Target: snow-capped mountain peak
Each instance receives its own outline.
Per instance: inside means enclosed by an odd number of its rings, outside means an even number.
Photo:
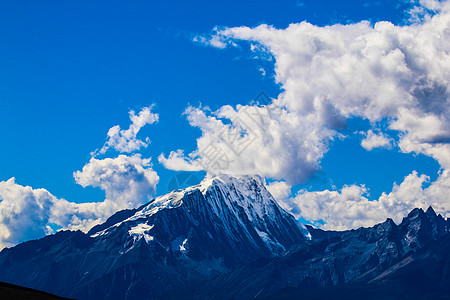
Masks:
[[[114,236],[122,240],[123,247],[118,251],[121,255],[130,251],[137,245],[141,245],[142,241],[157,252],[171,250],[176,255],[180,255],[186,259],[197,261],[201,258],[214,257],[224,261],[220,267],[239,264],[251,257],[268,257],[279,254],[294,245],[301,243],[310,236],[305,226],[298,223],[293,216],[282,209],[265,187],[264,180],[258,176],[250,176],[234,177],[226,175],[221,175],[206,179],[197,185],[174,191],[156,198],[149,203],[137,209],[118,213],[123,215],[119,217],[112,216],[104,225],[92,229],[88,235],[108,242]]]
[[[281,208],[273,197],[267,190],[263,179],[259,175],[251,176],[234,177],[227,175],[220,175],[215,177],[206,179],[197,185],[192,186],[184,189],[175,190],[167,194],[158,197],[131,216],[99,232],[95,232],[92,236],[98,236],[106,233],[113,227],[117,227],[123,222],[135,221],[141,219],[148,218],[156,214],[162,210],[178,208],[183,205],[188,198],[187,196],[200,192],[203,196],[197,201],[206,201],[212,211],[223,223],[227,222],[227,213],[231,213],[242,223],[250,221],[259,232],[267,232],[264,219],[272,219],[273,223],[278,214],[286,218],[292,218],[292,216]],[[297,225],[302,234],[308,237],[309,235],[306,228],[301,224]],[[241,213],[244,212],[245,216]]]
[[[182,199],[186,194],[190,194],[196,191],[200,191],[205,196],[209,193],[213,195],[215,193],[222,193],[227,196],[226,200],[227,207],[233,209],[232,203],[238,203],[246,210],[247,216],[251,221],[256,213],[260,218],[266,214],[270,214],[273,209],[270,208],[274,205],[279,207],[270,193],[265,189],[263,179],[259,176],[243,176],[238,178],[226,175],[220,175],[204,180],[200,184],[183,189],[175,190],[165,195],[158,197],[151,202],[134,217],[139,217],[143,215],[152,215],[162,209],[168,209],[176,207],[182,204]],[[207,197],[209,204],[213,206],[216,213],[220,214],[220,209],[217,202],[213,197]]]

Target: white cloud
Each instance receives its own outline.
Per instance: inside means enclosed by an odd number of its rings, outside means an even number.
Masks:
[[[159,178],[155,171],[151,169],[150,159],[142,159],[138,153],[132,156],[120,155],[115,159],[108,158],[100,160],[92,158],[88,164],[84,166],[82,171],[75,172],[74,177],[79,185],[98,187],[105,191],[106,199],[100,202],[76,203],[57,198],[45,189],[34,189],[29,186],[23,186],[16,183],[14,178],[0,182],[0,248],[14,245],[25,240],[40,238],[53,232],[52,228],[56,228],[87,231],[93,226],[102,222],[118,210],[136,207],[148,201],[155,191]]]
[[[290,202],[289,199],[292,193],[291,191],[292,187],[285,182],[283,181],[273,181],[266,185],[267,190],[268,190],[277,201],[284,210],[290,211],[291,209],[290,205],[287,205],[288,202]]]
[[[101,202],[76,204],[63,200],[58,201],[52,209],[53,214],[64,228],[85,230],[102,221],[115,212],[122,209],[136,207],[150,200],[155,191],[160,178],[152,168],[151,158],[142,158],[141,154],[136,153],[132,155],[119,155],[113,158],[98,159],[94,157],[80,170],[73,173],[76,183],[84,187],[88,186],[101,188],[105,193],[105,200]],[[136,115],[132,109],[129,113],[131,124],[127,130],[121,130],[119,126],[112,127],[108,133],[108,140],[100,151],[96,151],[95,155],[105,153],[108,149],[112,148],[120,152],[132,152],[148,146],[149,142],[148,138],[144,141],[137,139],[137,135],[141,128],[147,124],[152,124],[158,121],[159,115],[151,112],[153,106],[145,107]]]
[[[15,183],[15,178],[12,178],[7,181],[0,181],[0,249],[4,247],[13,245],[22,240],[24,237],[31,238],[31,239],[41,237],[50,231],[45,225],[49,222],[49,212],[50,208],[57,199],[44,189],[38,189],[34,190],[30,187],[24,187],[20,186]]]
[[[155,192],[157,183],[159,182],[159,176],[151,167],[150,159],[143,159],[140,154],[135,154],[131,156],[121,155],[115,158],[109,158],[101,159],[91,158],[89,162],[83,167],[82,171],[78,171],[74,173],[74,177],[77,183],[84,187],[88,186],[99,187],[105,191],[106,199],[118,204],[123,207],[133,207],[146,201],[150,200],[150,196]]]
[[[298,217],[302,217],[310,221],[317,226],[331,230],[342,230],[364,226],[368,227],[383,221],[389,216],[398,224],[408,212],[417,207],[425,209],[431,204],[436,211],[444,212],[444,217],[450,217],[450,204],[446,195],[449,188],[449,171],[442,172],[438,180],[429,187],[424,189],[422,185],[430,179],[425,175],[418,175],[415,171],[404,178],[404,180],[400,185],[394,184],[392,191],[388,194],[384,193],[376,200],[370,201],[367,196],[368,191],[365,186],[352,185],[343,187],[340,191],[326,191],[311,192],[303,190],[293,199],[284,200],[283,204]],[[325,222],[324,226],[320,221]]]
[[[119,125],[110,128],[107,134],[108,139],[104,146],[99,150],[96,151],[92,154],[105,154],[109,148],[115,149],[116,151],[128,153],[139,150],[142,147],[147,147],[150,142],[148,138],[144,141],[137,139],[137,135],[142,127],[148,124],[152,124],[158,121],[159,115],[151,112],[153,106],[148,107],[144,107],[137,116],[133,110],[129,111],[130,119],[132,123],[128,129],[122,130]]]
[[[369,151],[375,148],[385,148],[390,149],[392,146],[392,140],[385,134],[381,132],[377,133],[374,133],[371,129],[366,132],[361,134],[365,136],[365,137],[361,142],[361,146],[367,150]]]
[[[117,206],[109,201],[94,203],[87,203],[79,204],[67,201],[63,199],[59,199],[44,189],[34,189],[29,186],[23,186],[16,183],[14,177],[8,180],[0,182],[0,249],[7,247],[13,246],[26,240],[41,238],[47,234],[53,233],[53,228],[71,229],[75,230],[78,229],[86,231],[93,226],[104,220],[117,210]]]
[[[217,48],[223,49],[226,48],[227,44],[222,41],[220,37],[216,36],[209,38],[208,38],[201,36],[195,36],[192,40],[197,43],[201,44],[205,46],[211,46]]]
[[[203,170],[201,164],[195,162],[190,159],[184,155],[184,151],[182,150],[176,150],[178,151],[173,151],[169,154],[168,158],[165,158],[163,154],[159,155],[158,159],[159,163],[163,164],[166,168],[179,171],[199,171]]]
[[[429,10],[433,11],[437,11],[441,9],[442,5],[441,1],[433,0],[421,0],[419,1],[420,5]]]
[[[25,240],[43,237],[47,234],[52,233],[54,229],[88,230],[93,226],[102,222],[118,210],[136,207],[150,200],[155,191],[160,178],[153,169],[149,158],[142,158],[140,153],[131,155],[120,155],[114,158],[97,159],[93,156],[81,171],[74,172],[74,177],[77,183],[84,187],[89,186],[101,188],[105,193],[106,197],[104,201],[99,202],[77,203],[57,198],[44,189],[35,189],[17,184],[14,178],[0,182],[0,249],[6,246],[12,246]],[[103,148],[96,153],[104,154],[110,147],[120,152],[131,152],[147,146],[149,141],[143,142],[135,137],[143,126],[154,123],[158,120],[158,115],[151,112],[151,106],[143,108],[137,116],[133,110],[129,112],[132,125],[126,130],[121,130],[119,126],[112,127],[108,133],[108,139]]]
[[[332,135],[332,129],[317,130],[317,125],[312,122],[300,122],[296,115],[279,108],[272,104],[264,107],[252,106],[239,106],[235,109],[230,106],[225,106],[213,113],[201,108],[189,107],[186,111],[190,125],[202,129],[202,135],[197,141],[198,149],[186,156],[180,150],[171,152],[168,157],[160,156],[159,161],[167,168],[175,170],[196,170],[200,167],[211,175],[222,173],[228,173],[236,175],[251,174],[256,174],[277,179],[284,179],[290,183],[303,182],[313,174],[318,168],[318,163],[327,147],[327,141]]]
[[[283,181],[274,181],[267,184],[266,185],[267,190],[269,191],[276,200],[281,200],[289,198],[291,194],[291,189],[292,187],[285,182]]]
[[[260,67],[259,70],[261,73],[261,74],[263,77],[266,76],[266,72],[264,68]]]

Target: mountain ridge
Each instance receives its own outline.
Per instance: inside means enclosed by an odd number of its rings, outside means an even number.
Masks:
[[[413,210],[397,225],[390,219],[371,227],[340,231],[326,231],[299,224],[292,215],[282,209],[265,187],[263,179],[258,176],[245,176],[238,178],[222,175],[204,181],[197,185],[158,197],[138,208],[119,211],[103,223],[94,227],[87,233],[79,231],[62,231],[38,240],[26,242],[0,252],[0,280],[70,298],[94,299],[245,299],[278,296],[282,293],[296,295],[305,291],[317,292],[338,291],[342,292],[363,291],[366,285],[375,290],[380,286],[390,286],[393,276],[411,264],[406,259],[424,251],[435,251],[440,258],[429,262],[448,261],[444,253],[448,242],[439,243],[448,233],[450,223],[430,207],[425,211],[419,208]],[[427,264],[418,264],[423,268]],[[444,277],[438,280],[446,282]]]
[[[218,276],[201,287],[200,298],[208,298],[212,293],[216,299],[247,299],[267,296],[287,288],[294,288],[299,290],[299,296],[302,289],[318,292],[322,288],[331,288],[351,285],[358,286],[366,285],[379,276],[389,268],[439,239],[448,235],[449,228],[442,216],[436,215],[432,209],[425,212],[421,208],[416,208],[409,213],[398,226],[389,218],[384,222],[370,227],[330,233],[319,230],[310,230],[312,237],[311,241],[293,248],[282,255],[267,260],[258,264],[249,264],[226,274]],[[214,291],[227,291],[215,295]]]

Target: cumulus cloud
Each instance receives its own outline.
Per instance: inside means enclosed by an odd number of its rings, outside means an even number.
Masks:
[[[75,179],[80,185],[98,187],[105,191],[106,199],[100,202],[76,203],[55,197],[45,189],[34,189],[29,186],[23,186],[15,182],[15,178],[0,182],[0,249],[14,245],[25,240],[40,238],[51,233],[56,229],[66,229],[87,231],[93,226],[102,222],[118,210],[128,208],[133,208],[150,200],[151,196],[155,191],[159,178],[155,171],[151,169],[150,159],[144,159],[138,154],[131,156],[120,155],[116,158],[108,158],[101,160],[91,158],[90,162],[81,170],[74,173]]]
[[[130,119],[132,123],[127,130],[121,130],[119,126],[112,127],[108,133],[108,140],[100,151],[97,151],[87,164],[81,170],[72,173],[76,183],[84,187],[90,186],[102,189],[105,193],[105,200],[97,203],[74,204],[67,201],[59,201],[55,214],[60,214],[60,218],[64,219],[65,227],[72,229],[86,229],[101,221],[118,210],[136,207],[150,200],[155,192],[159,179],[158,174],[152,169],[151,158],[142,158],[141,154],[126,155],[122,154],[116,157],[96,158],[97,154],[104,154],[110,147],[120,152],[132,152],[148,146],[149,142],[148,137],[145,142],[136,137],[141,128],[147,124],[152,124],[158,121],[159,115],[151,112],[153,106],[145,107],[136,115],[132,109],[129,113]]]
[[[105,192],[107,200],[110,200],[127,207],[131,207],[149,200],[149,197],[155,192],[157,183],[159,182],[159,176],[151,167],[150,159],[143,159],[140,154],[135,154],[131,156],[121,155],[115,158],[109,158],[101,159],[91,158],[89,162],[84,166],[82,170],[74,173],[74,177],[77,183],[84,187],[88,186],[99,187]]]
[[[211,175],[226,173],[237,175],[250,174],[255,174],[276,179],[284,179],[291,183],[304,182],[319,168],[318,164],[327,147],[327,143],[333,129],[317,130],[317,126],[312,122],[301,122],[296,115],[288,112],[273,103],[263,106],[239,105],[235,108],[226,105],[216,112],[210,112],[202,108],[188,107],[186,113],[191,126],[199,127],[202,131],[202,135],[197,141],[198,150],[186,155],[180,150],[171,152],[167,158],[163,155],[158,159],[165,167],[175,170],[196,170],[200,168],[206,171]]]
[[[275,199],[280,200],[286,199],[290,197],[291,193],[291,189],[292,187],[285,182],[283,181],[274,181],[267,184],[266,183],[266,187]]]
[[[54,228],[75,229],[87,230],[91,227],[107,217],[114,212],[111,205],[107,202],[78,204],[57,198],[45,189],[34,189],[29,186],[23,186],[15,182],[15,177],[8,180],[0,182],[0,249],[14,245],[25,240],[40,238],[47,234],[53,233]]]
[[[389,216],[398,224],[407,213],[417,207],[425,209],[431,204],[437,211],[443,212],[444,217],[450,217],[448,199],[444,195],[449,189],[449,172],[444,170],[437,181],[427,188],[423,188],[424,183],[429,182],[429,177],[424,174],[420,175],[414,171],[404,179],[402,183],[398,185],[394,183],[392,191],[388,194],[384,193],[376,200],[369,200],[367,187],[354,185],[346,186],[338,191],[332,191],[328,190],[311,192],[304,190],[300,191],[293,199],[284,200],[283,204],[298,217],[306,218],[316,226],[331,230],[341,230],[366,226],[370,226],[383,221]]]
[[[163,154],[159,155],[158,159],[159,163],[163,164],[166,168],[179,171],[199,171],[203,170],[201,164],[193,162],[190,158],[185,156],[184,151],[179,149],[179,150],[171,152],[167,158]]]
[[[79,171],[72,173],[76,183],[84,187],[90,186],[102,189],[105,193],[105,200],[101,202],[76,204],[63,200],[59,201],[54,207],[54,215],[58,215],[61,224],[70,229],[87,229],[94,224],[105,220],[108,216],[121,209],[136,207],[150,200],[156,189],[159,179],[158,174],[152,169],[151,158],[142,158],[141,154],[137,153],[130,155],[121,154],[116,157],[96,158],[99,154],[104,154],[108,149],[112,148],[119,152],[132,152],[148,146],[149,142],[148,137],[145,142],[137,138],[137,134],[143,126],[157,122],[159,118],[158,114],[150,112],[154,106],[145,107],[136,115],[132,109],[129,113],[131,124],[128,129],[122,130],[118,125],[111,128],[108,132],[108,139],[104,146],[91,157],[90,161]]]
[[[79,171],[74,172],[75,182],[84,187],[90,186],[101,188],[105,193],[105,200],[100,202],[76,203],[57,198],[45,189],[35,189],[17,184],[14,178],[0,182],[0,249],[7,246],[12,246],[25,240],[39,238],[51,233],[55,230],[66,229],[87,231],[93,226],[102,222],[118,210],[136,207],[150,200],[155,191],[160,178],[152,168],[151,158],[142,158],[141,154],[136,153],[132,155],[120,155],[116,157],[99,159],[94,157]],[[112,148],[120,152],[132,152],[148,145],[148,139],[144,142],[136,137],[141,128],[147,124],[151,124],[158,121],[158,115],[151,112],[152,106],[143,108],[136,116],[134,111],[129,111],[130,119],[132,123],[128,129],[122,131],[119,126],[112,127],[108,133],[108,140],[100,151],[96,151],[94,155],[104,154],[108,149]]]
[[[108,149],[114,149],[119,152],[125,153],[129,153],[138,150],[143,147],[147,147],[150,141],[149,142],[148,136],[144,141],[137,139],[137,135],[142,127],[148,124],[152,124],[158,121],[159,115],[151,112],[153,106],[145,107],[136,115],[134,110],[130,110],[129,114],[131,122],[132,122],[128,129],[121,129],[119,125],[110,128],[107,134],[108,139],[104,146],[99,150],[95,151],[94,154],[105,154]]]
[[[255,173],[277,180],[284,180],[290,185],[304,182],[320,169],[320,162],[332,139],[343,138],[338,129],[345,128],[347,119],[356,117],[369,121],[372,126],[361,145],[369,150],[378,147],[390,148],[395,142],[401,151],[407,153],[422,153],[437,160],[444,171],[425,193],[421,186],[416,185],[417,191],[429,197],[428,202],[438,204],[441,213],[447,213],[450,209],[444,196],[450,192],[449,176],[443,176],[450,168],[450,6],[449,2],[426,1],[417,2],[417,7],[426,11],[415,24],[398,26],[388,22],[379,22],[373,25],[367,21],[346,25],[339,24],[321,27],[305,22],[290,25],[284,30],[263,24],[254,28],[240,27],[216,29],[209,38],[219,44],[220,48],[248,43],[252,57],[258,55],[265,60],[269,54],[275,63],[276,82],[282,86],[282,93],[264,105],[239,105],[235,107],[225,106],[213,112],[200,108],[189,107],[186,112],[190,125],[201,128],[202,134],[197,140],[197,150],[186,155],[178,150],[159,160],[167,167],[173,169],[185,169],[190,166],[199,165],[209,173],[228,173],[238,175],[244,173]],[[350,191],[370,207],[380,202],[368,200],[363,187],[345,187],[341,192],[323,191],[324,197],[350,202],[348,195]],[[403,207],[402,216],[410,206],[401,206],[408,201],[406,196],[396,198],[398,207]],[[361,222],[374,219],[368,215],[359,213]],[[329,210],[335,217],[339,219],[339,213]],[[387,124],[386,128],[380,130],[380,124]],[[399,194],[393,191],[389,199]],[[345,226],[354,226],[348,221]],[[335,222],[328,217],[328,222]]]
[[[49,212],[52,205],[57,199],[44,189],[38,189],[34,190],[30,187],[23,187],[15,183],[15,177],[8,180],[0,182],[0,249],[4,247],[13,245],[20,241],[25,237],[31,238],[31,239],[40,237],[52,231],[47,226],[50,217]]]
[[[362,132],[362,133],[365,137],[361,142],[361,146],[365,149],[369,151],[375,148],[385,148],[390,149],[392,146],[392,139],[391,139],[385,134],[381,132],[377,133],[374,133],[371,129],[366,132],[368,133]]]
[[[288,211],[292,210],[291,206],[286,204],[290,202],[290,201],[292,186],[283,181],[274,181],[267,184],[266,182],[266,186],[267,190],[271,193],[271,195],[275,198],[282,208]]]

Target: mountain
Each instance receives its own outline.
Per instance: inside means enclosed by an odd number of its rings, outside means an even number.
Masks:
[[[397,263],[385,270],[383,273],[366,283],[353,284],[325,287],[287,287],[261,297],[260,299],[275,299],[279,300],[286,299],[355,299],[363,298],[368,300],[411,299],[418,299],[422,300],[427,299],[450,299],[450,234],[447,233],[442,237],[432,242],[421,249],[408,255]]]
[[[282,209],[266,189],[260,176],[245,176],[238,178],[221,175],[189,188],[175,191],[155,199],[137,209],[121,211],[110,217],[105,223],[93,228],[86,234],[79,231],[62,231],[39,240],[30,241],[0,252],[0,281],[12,283],[49,292],[64,297],[88,299],[153,299],[164,298],[167,293],[192,288],[205,281],[227,273],[252,261],[278,256],[294,246],[304,244],[309,237],[307,229],[296,221],[293,216]]]
[[[398,287],[405,287],[415,282],[409,274],[415,269],[416,279],[421,282],[424,288],[434,287],[435,291],[450,294],[450,278],[449,241],[447,222],[430,207],[425,213],[422,209],[413,209],[398,226],[390,219],[373,227],[340,232],[329,232],[310,228],[312,239],[287,251],[281,255],[273,258],[263,259],[247,265],[209,281],[199,290],[200,298],[219,299],[243,299],[264,298],[272,295],[272,299],[291,298],[319,299],[317,295],[327,296],[340,294],[340,298],[353,297],[358,293],[366,297],[379,295],[374,292],[379,291],[381,296],[373,299],[387,299],[385,293]],[[427,279],[422,275],[435,273]],[[417,267],[413,268],[412,262],[417,262]]]
[[[257,176],[245,176],[238,178],[223,175],[203,181],[197,185],[161,196],[138,208],[119,211],[102,224],[94,227],[87,233],[79,231],[62,231],[38,240],[26,242],[0,251],[0,281],[40,290],[64,297],[80,299],[324,299],[448,299],[450,294],[450,221],[435,213],[431,207],[426,210],[414,209],[397,225],[390,219],[373,227],[342,231],[326,231],[299,224],[292,215],[283,210],[265,188],[263,180]]]

